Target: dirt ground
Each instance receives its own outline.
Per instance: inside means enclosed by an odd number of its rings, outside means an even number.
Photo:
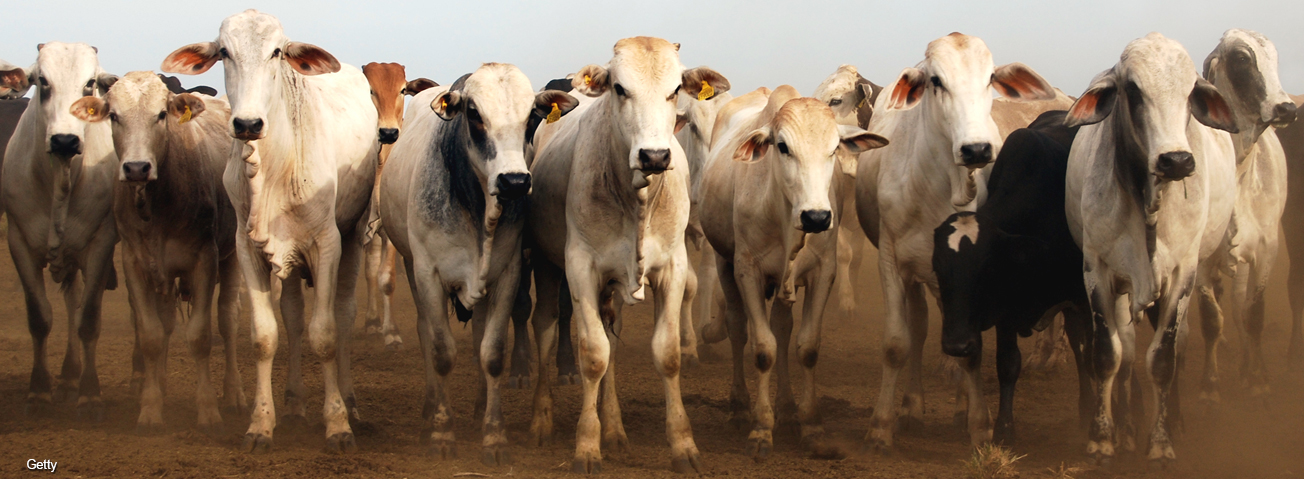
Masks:
[[[226,477],[259,476],[462,477],[557,477],[569,475],[580,386],[561,386],[555,391],[558,440],[549,448],[527,448],[531,391],[506,389],[504,407],[515,464],[490,468],[479,464],[479,419],[471,416],[475,380],[468,329],[454,324],[459,350],[452,385],[460,458],[443,462],[423,456],[418,437],[423,387],[421,357],[415,345],[415,311],[404,280],[395,297],[395,314],[408,348],[388,353],[376,339],[362,337],[360,317],[355,332],[354,366],[357,395],[366,427],[358,428],[358,452],[344,457],[323,454],[320,367],[310,358],[306,367],[310,426],[297,431],[277,429],[273,452],[255,457],[236,451],[249,417],[224,414],[226,434],[213,438],[195,429],[194,374],[183,343],[175,339],[170,350],[165,433],[149,437],[134,433],[138,406],[129,394],[131,333],[125,287],[106,293],[99,368],[109,415],[102,425],[78,422],[72,404],[59,405],[50,416],[31,418],[22,414],[32,361],[21,288],[5,250],[0,259],[0,421],[0,476],[28,476],[27,459],[57,461],[59,476],[112,477]],[[730,369],[727,342],[715,346],[716,355],[683,375],[683,397],[708,476],[777,477],[964,477],[963,461],[971,455],[966,433],[952,425],[953,388],[936,369],[943,359],[937,341],[940,321],[934,310],[925,359],[926,412],[924,430],[900,434],[895,454],[887,457],[861,451],[880,379],[882,305],[876,263],[871,251],[858,283],[858,311],[826,320],[818,374],[820,405],[828,432],[850,453],[841,460],[813,459],[799,448],[795,435],[776,433],[776,448],[767,463],[755,464],[745,452],[746,435],[727,426]],[[1078,429],[1075,375],[1069,364],[1056,373],[1026,374],[1019,384],[1016,407],[1017,440],[1012,449],[1024,457],[1015,464],[1024,477],[1050,477],[1049,468],[1065,465],[1083,468],[1075,477],[1298,477],[1304,473],[1304,377],[1283,369],[1290,314],[1284,289],[1286,260],[1281,260],[1270,289],[1264,348],[1273,388],[1266,405],[1249,403],[1237,379],[1239,337],[1231,330],[1222,367],[1224,403],[1212,410],[1195,400],[1203,347],[1198,329],[1192,333],[1182,388],[1186,428],[1176,444],[1180,462],[1171,471],[1150,475],[1137,455],[1121,455],[1111,475],[1092,470],[1084,462],[1085,434]],[[609,477],[670,477],[668,448],[665,442],[663,388],[650,363],[651,308],[646,304],[627,309],[618,367],[618,388],[632,453],[605,456],[603,474]],[[50,295],[58,320],[50,339],[52,368],[61,364],[67,329],[60,297]],[[254,373],[246,317],[241,323],[240,359],[246,394],[252,397]],[[988,332],[984,370],[986,399],[995,413],[994,337]],[[277,401],[283,399],[285,336],[282,331],[274,379]],[[213,379],[220,392],[221,346],[213,350]],[[1149,327],[1140,327],[1139,342],[1149,342]],[[1147,387],[1146,407],[1154,411]]]

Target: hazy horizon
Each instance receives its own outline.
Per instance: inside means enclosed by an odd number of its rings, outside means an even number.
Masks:
[[[1078,96],[1095,74],[1115,64],[1125,43],[1155,30],[1184,44],[1197,68],[1227,28],[1242,28],[1262,32],[1278,46],[1282,84],[1289,93],[1304,94],[1304,4],[1284,1],[1212,2],[1079,1],[1059,2],[898,2],[877,6],[860,2],[666,2],[597,5],[586,9],[547,2],[479,2],[442,5],[419,2],[392,2],[383,9],[360,2],[318,2],[266,1],[255,4],[218,0],[204,2],[201,9],[177,8],[169,1],[85,2],[55,1],[23,4],[22,16],[12,16],[0,33],[0,58],[23,67],[35,62],[37,43],[52,41],[84,42],[97,46],[104,70],[120,75],[133,70],[157,70],[163,58],[179,46],[214,39],[222,19],[252,6],[280,18],[288,38],[321,46],[355,67],[374,61],[403,62],[410,78],[422,76],[444,84],[488,61],[516,63],[537,87],[591,63],[605,64],[617,39],[639,35],[658,36],[681,44],[681,61],[689,67],[708,65],[729,78],[736,93],[764,86],[791,84],[807,95],[841,64],[855,64],[866,78],[882,85],[891,82],[902,69],[920,62],[926,43],[955,30],[980,37],[988,44],[997,65],[1017,61],[1026,63],[1067,94]],[[220,65],[203,75],[181,78],[185,85],[207,84],[223,90]],[[58,21],[23,21],[28,18]]]

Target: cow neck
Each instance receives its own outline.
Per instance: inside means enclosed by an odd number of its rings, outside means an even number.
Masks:
[[[33,177],[50,188],[50,225],[47,234],[47,255],[52,273],[56,282],[62,282],[67,271],[63,268],[63,251],[65,232],[71,195],[81,181],[86,149],[90,144],[85,127],[81,133],[83,152],[66,160],[57,157],[47,152],[42,152],[42,161],[32,162]],[[44,137],[49,137],[48,128],[41,102],[38,94],[36,101],[30,102],[28,108],[32,109],[37,123],[35,130],[41,132],[43,138],[38,143],[37,149],[44,145]]]
[[[633,234],[637,261],[637,284],[626,285],[626,302],[641,301],[644,297],[643,283],[646,272],[644,263],[645,253],[644,239],[654,220],[655,209],[659,203],[664,189],[665,173],[657,174],[646,177],[648,185],[642,188],[635,188],[633,183],[636,174],[629,166],[628,156],[632,146],[621,134],[615,121],[607,122],[605,135],[608,140],[604,146],[606,151],[597,155],[605,160],[605,165],[593,165],[600,174],[597,179],[609,192],[610,204],[623,212],[625,217],[634,220],[634,231],[625,231]],[[604,112],[607,118],[616,118],[615,102],[611,101],[613,94],[609,92],[598,99],[591,109]]]
[[[1146,245],[1149,258],[1153,262],[1157,248],[1157,230],[1158,214],[1162,201],[1162,191],[1153,180],[1149,170],[1147,156],[1143,149],[1136,141],[1131,126],[1131,117],[1124,100],[1120,98],[1113,106],[1114,110],[1104,121],[1103,125],[1112,137],[1114,163],[1112,167],[1117,185],[1127,193],[1126,197],[1130,199],[1141,217],[1145,219]]]
[[[440,150],[452,203],[465,213],[470,224],[466,226],[474,230],[480,241],[480,250],[474,277],[470,278],[460,299],[466,308],[473,307],[486,293],[496,232],[504,213],[504,205],[498,202],[498,198],[487,194],[487,181],[475,172],[473,161],[483,161],[472,157],[472,153],[477,147],[471,135],[470,126],[465,115],[457,115],[445,128],[441,128],[435,139]],[[509,207],[508,220],[519,217],[520,202],[513,202]]]
[[[1269,125],[1252,120],[1252,115],[1257,116],[1256,114],[1250,114],[1240,111],[1234,111],[1235,118],[1239,132],[1230,134],[1234,146],[1238,177],[1244,174],[1253,167],[1253,161],[1244,161],[1259,151],[1258,144],[1261,137],[1267,129]]]
[[[304,129],[314,128],[317,122],[312,109],[303,107],[312,103],[307,94],[307,78],[285,64],[280,67],[279,80],[275,82],[276,96],[268,105],[265,122],[267,130],[265,137],[258,140],[261,160],[260,173],[266,173],[268,180],[264,185],[287,187],[291,206],[297,206],[309,201],[319,179],[313,177],[309,162],[305,157],[306,141],[312,132]]]
[[[777,148],[771,147],[765,156],[759,161],[747,167],[752,168],[761,168],[763,176],[768,180],[769,186],[761,189],[745,201],[771,206],[767,214],[777,214],[777,218],[786,218],[780,221],[781,225],[782,244],[784,249],[784,267],[780,274],[780,291],[779,298],[791,306],[796,300],[795,273],[795,260],[807,241],[807,233],[797,228],[791,222],[791,212],[793,208],[793,201],[789,198],[787,189],[779,172],[780,168]]]
[[[915,132],[905,132],[911,136],[912,144],[906,145],[909,151],[920,151],[923,161],[914,161],[910,158],[901,157],[907,164],[907,168],[911,173],[909,181],[912,186],[927,192],[921,197],[933,199],[942,199],[952,212],[973,211],[977,208],[977,199],[982,195],[981,186],[976,180],[975,175],[980,173],[980,169],[969,170],[969,174],[961,178],[956,178],[957,167],[950,147],[954,142],[949,136],[944,116],[933,111],[932,93],[926,93],[920,104],[915,109],[904,111],[903,115],[918,115],[912,119],[907,117],[898,121],[895,131],[901,131],[908,125],[924,125]],[[972,193],[971,200],[964,206],[955,206],[953,198],[956,181],[967,182],[966,186]]]

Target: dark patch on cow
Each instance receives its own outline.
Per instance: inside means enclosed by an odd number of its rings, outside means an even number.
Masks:
[[[543,90],[551,90],[560,91],[568,93],[574,89],[571,79],[563,78],[559,79],[555,79],[551,80],[544,86]]]
[[[473,311],[465,307],[457,296],[453,294],[452,301],[457,319],[463,323],[469,322],[472,319]]]
[[[22,114],[28,106],[29,99],[25,98],[10,100],[0,100],[0,156],[2,156],[13,133],[14,132]]]

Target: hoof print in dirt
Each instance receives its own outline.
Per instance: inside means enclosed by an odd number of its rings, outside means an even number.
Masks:
[[[253,454],[265,454],[271,452],[273,441],[271,437],[261,434],[249,433],[245,435],[241,445],[241,451]]]
[[[353,434],[349,432],[342,432],[333,435],[327,438],[325,451],[328,453],[333,454],[350,454],[357,451],[356,441]]]

